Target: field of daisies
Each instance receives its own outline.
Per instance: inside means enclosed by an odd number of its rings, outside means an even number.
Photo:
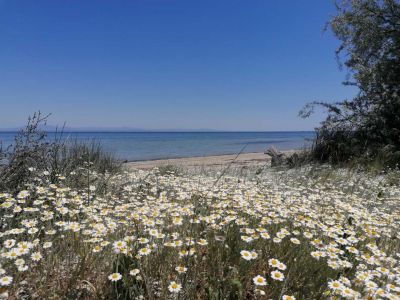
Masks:
[[[398,174],[369,175],[364,173],[326,167],[305,167],[288,170],[274,170],[269,168],[256,172],[238,173],[166,171],[155,169],[151,171],[127,170],[108,178],[106,186],[97,186],[95,181],[89,180],[100,175],[81,166],[79,170],[50,180],[49,173],[30,169],[32,180],[22,189],[16,192],[0,191],[0,299],[284,299],[400,299],[400,216]],[[80,171],[88,176],[88,184],[83,188],[72,188],[69,182]]]

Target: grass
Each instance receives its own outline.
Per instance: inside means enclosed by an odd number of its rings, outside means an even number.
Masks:
[[[60,177],[66,179],[68,186],[80,189],[86,187],[92,183],[88,181],[88,172],[93,172],[89,180],[102,181],[102,184],[97,184],[99,189],[105,189],[110,178],[115,174],[121,171],[122,163],[115,159],[113,155],[104,151],[100,142],[95,140],[87,141],[70,140],[64,134],[62,130],[50,134],[42,129],[46,124],[48,116],[44,116],[39,112],[29,118],[27,125],[17,133],[12,144],[5,148],[0,146],[0,190],[10,192],[14,192],[22,189],[27,185],[32,183],[44,174],[50,175],[45,179],[53,183],[57,183]]]
[[[48,175],[43,174],[20,190],[0,195],[1,223],[0,241],[3,245],[0,251],[2,293],[12,299],[19,299],[24,296],[33,299],[289,299],[343,299],[397,299],[400,290],[399,241],[398,233],[400,220],[399,203],[400,190],[396,172],[378,175],[323,166],[291,169],[249,168],[245,171],[231,167],[221,178],[221,171],[212,170],[195,172],[168,167],[161,170],[119,172],[107,180],[108,189],[101,188],[101,181],[92,180],[89,185],[70,185],[69,175],[59,177],[55,185]],[[88,165],[81,165],[82,174],[89,174],[89,180],[99,175]]]

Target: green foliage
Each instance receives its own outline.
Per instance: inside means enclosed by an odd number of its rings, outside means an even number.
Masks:
[[[63,131],[55,132],[52,139],[49,135],[43,128],[46,124],[49,115],[45,116],[38,112],[28,119],[26,127],[16,134],[13,144],[6,149],[0,148],[0,185],[0,189],[4,191],[15,191],[24,187],[37,177],[41,177],[44,173],[52,183],[56,183],[60,176],[67,177],[69,185],[79,188],[83,188],[90,184],[95,180],[99,183],[100,187],[103,188],[111,175],[118,173],[121,169],[121,163],[116,160],[111,154],[105,152],[98,141],[86,141],[80,142],[76,140],[72,141],[63,138]],[[97,175],[88,179],[88,172]],[[102,178],[102,182],[99,182],[98,178]]]
[[[40,129],[40,125],[46,125],[47,116],[43,117],[40,113],[36,113],[28,119],[28,123],[25,128],[20,131],[16,136],[13,144],[6,149],[0,149],[0,158],[3,163],[0,167],[0,186],[3,190],[8,188],[15,189],[25,184],[28,179],[32,176],[30,169],[46,169],[47,161],[50,154],[51,145],[46,140],[47,133]]]
[[[357,158],[367,161],[385,158],[384,164],[393,165],[400,161],[400,34],[400,3],[396,0],[344,0],[336,3],[338,13],[329,23],[331,30],[342,43],[336,52],[339,61],[344,61],[344,65],[348,68],[350,79],[343,84],[355,86],[359,89],[358,95],[353,99],[336,103],[316,102],[307,105],[299,114],[303,117],[307,117],[312,113],[315,106],[321,106],[327,109],[328,116],[316,130],[317,134],[312,151],[312,158],[319,161],[328,161],[334,163],[347,162]]]

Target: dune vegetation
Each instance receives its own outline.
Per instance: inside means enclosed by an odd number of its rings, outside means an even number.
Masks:
[[[1,225],[0,281],[2,295],[11,299],[357,299],[399,299],[400,291],[400,212],[398,202],[400,191],[398,184],[399,173],[395,171],[379,176],[322,166],[283,170],[267,168],[238,176],[234,169],[220,177],[221,173],[214,170],[200,174],[170,168],[147,171],[122,171],[109,177],[105,189],[103,175],[95,170],[89,161],[72,171],[66,176],[59,174],[55,183],[50,179],[50,172],[29,168],[31,181],[18,191],[0,193]],[[88,180],[86,186],[73,187],[67,177],[82,176]]]

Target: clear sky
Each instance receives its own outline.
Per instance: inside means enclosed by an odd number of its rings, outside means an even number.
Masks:
[[[306,102],[317,100],[337,101],[354,95],[356,91],[341,85],[347,73],[338,69],[334,51],[339,44],[330,32],[323,33],[323,26],[336,11],[332,0],[290,0],[284,1],[262,0],[198,0],[132,0],[126,1],[76,0],[0,0],[0,128],[19,126],[25,123],[27,116],[37,110],[52,113],[50,123],[54,124],[66,122],[69,127],[131,127],[151,129],[195,129],[204,128],[226,130],[308,130],[314,128],[323,117],[322,112],[307,121],[296,116]]]

